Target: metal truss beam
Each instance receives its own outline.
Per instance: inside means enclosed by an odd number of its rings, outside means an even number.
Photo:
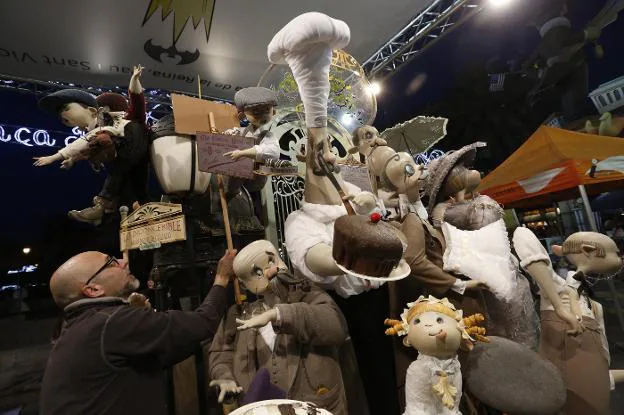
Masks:
[[[126,89],[122,88],[118,86],[112,87],[92,86],[80,85],[69,83],[44,81],[22,78],[0,74],[0,89],[10,90],[25,93],[35,94],[38,98],[61,89],[70,88],[81,89],[96,95],[106,92],[114,92],[126,95]],[[167,91],[156,89],[146,89],[145,93],[148,115],[151,121],[171,112],[171,93],[177,93],[196,97],[198,95],[189,93],[176,91]],[[229,101],[208,96],[201,97],[211,100],[225,102]]]
[[[408,23],[405,27],[365,61],[362,66],[369,78],[382,78],[388,76],[397,69],[466,21],[481,11],[487,0],[435,0]]]

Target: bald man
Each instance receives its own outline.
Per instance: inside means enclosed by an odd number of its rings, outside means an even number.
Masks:
[[[213,287],[201,305],[193,312],[175,311],[155,312],[145,307],[130,307],[127,299],[139,286],[139,282],[130,272],[127,262],[99,252],[86,252],[75,256],[58,268],[51,278],[50,286],[55,302],[64,309],[65,319],[62,331],[50,354],[42,383],[40,414],[45,415],[79,415],[166,414],[164,369],[187,358],[200,346],[200,342],[213,337],[227,307],[226,288],[233,273],[233,261],[236,251],[225,253],[219,262]]]

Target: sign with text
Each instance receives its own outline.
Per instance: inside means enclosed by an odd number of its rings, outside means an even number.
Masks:
[[[368,168],[364,165],[357,165],[339,164],[340,170],[341,175],[344,181],[346,181],[359,187],[363,191],[372,192],[372,188],[370,180]]]
[[[186,238],[185,220],[184,216],[180,216],[153,223],[149,223],[131,228],[121,230],[120,235],[121,251],[147,247],[147,249],[159,247],[162,244],[185,240]]]
[[[216,134],[197,132],[198,162],[200,171],[225,175],[227,176],[251,179],[254,177],[253,169],[254,167],[254,160],[246,157],[242,157],[235,161],[229,156],[225,156],[226,153],[238,150],[244,150],[254,146],[254,142],[253,138],[221,134]]]

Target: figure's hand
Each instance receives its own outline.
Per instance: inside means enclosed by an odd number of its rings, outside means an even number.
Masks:
[[[236,319],[236,323],[240,325],[236,328],[240,331],[254,328],[258,328],[263,327],[269,323],[276,321],[277,317],[277,312],[274,308],[259,315],[253,317],[247,320]]]
[[[231,279],[235,276],[233,269],[233,261],[237,253],[237,250],[230,251],[226,251],[223,257],[219,260],[216,273],[214,285],[220,285],[226,287]]]
[[[363,212],[369,212],[373,210],[376,206],[376,201],[375,197],[372,193],[368,192],[362,192],[354,196],[347,196],[347,200],[351,200],[354,205],[356,205],[358,211]]]
[[[151,309],[152,308],[151,304],[149,300],[145,295],[138,293],[135,292],[130,295],[128,299],[128,304],[129,302],[130,306],[141,308]]]
[[[243,157],[243,152],[240,150],[233,150],[235,151],[231,151],[224,154],[225,157],[230,157],[235,161],[242,157]]]
[[[214,380],[209,383],[209,387],[218,387],[219,391],[218,402],[222,403],[227,393],[238,394],[243,391],[242,387],[238,386],[235,381],[227,380]]]
[[[72,157],[67,159],[64,159],[61,164],[61,169],[68,169],[72,168],[75,163],[75,162]]]
[[[555,308],[555,312],[558,316],[569,324],[570,328],[565,332],[569,335],[575,336],[581,334],[584,330],[582,323],[573,313],[563,307],[558,307],[560,308]]]
[[[488,290],[489,292],[490,287],[485,283],[480,281],[472,280],[468,280],[470,281],[466,281],[466,289],[469,290]]]
[[[56,158],[53,154],[52,156],[36,157],[32,158],[36,161],[32,164],[35,166],[45,166],[51,164],[56,161]]]
[[[142,74],[142,72],[144,68],[142,65],[138,65],[133,67],[133,73],[132,77],[135,78],[139,78]]]

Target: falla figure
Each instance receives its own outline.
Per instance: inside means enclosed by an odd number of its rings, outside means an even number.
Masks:
[[[248,245],[238,253],[233,265],[235,273],[244,289],[260,298],[241,310],[237,305],[232,306],[222,322],[209,350],[209,376],[213,380],[210,385],[220,389],[219,402],[223,401],[226,394],[248,393],[255,377],[261,370],[268,371],[272,387],[280,389],[290,399],[312,402],[335,415],[347,415],[347,405],[340,367],[337,358],[338,349],[346,340],[348,336],[346,323],[342,314],[330,296],[304,278],[296,278],[288,269],[271,241],[259,240]]]
[[[406,406],[403,415],[460,415],[459,406],[462,394],[462,381],[461,366],[457,356],[459,349],[471,350],[475,341],[488,342],[484,328],[477,325],[485,320],[482,314],[477,314],[464,318],[462,310],[457,310],[446,298],[440,299],[430,296],[420,296],[417,301],[408,304],[401,316],[401,320],[386,319],[385,324],[391,327],[386,330],[386,335],[397,336],[404,336],[403,345],[418,350],[418,358],[408,367],[405,386]]]

